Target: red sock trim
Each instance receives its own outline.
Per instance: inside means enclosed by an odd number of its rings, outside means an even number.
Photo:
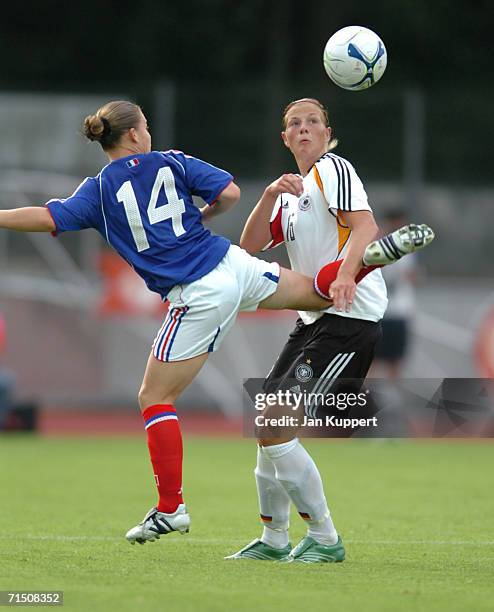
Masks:
[[[162,412],[176,412],[174,406],[170,404],[156,404],[158,405],[153,405],[146,408],[142,411],[142,415],[145,421],[146,421]]]

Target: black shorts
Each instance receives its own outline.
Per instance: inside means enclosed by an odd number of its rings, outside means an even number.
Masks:
[[[346,392],[359,393],[373,359],[376,344],[381,336],[381,323],[325,313],[322,317],[312,324],[306,325],[298,318],[295,328],[290,334],[289,339],[264,382],[263,392],[272,393],[280,389],[291,389],[295,383],[303,391],[315,393],[333,393]]]

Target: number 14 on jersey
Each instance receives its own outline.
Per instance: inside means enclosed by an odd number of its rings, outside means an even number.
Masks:
[[[158,170],[149,201],[147,209],[148,220],[151,225],[168,219],[172,220],[173,231],[177,237],[183,235],[185,231],[182,222],[182,216],[185,212],[185,204],[183,199],[178,197],[172,170],[168,167],[163,167]],[[135,193],[130,180],[127,180],[120,188],[116,194],[119,203],[123,204],[131,232],[138,252],[148,249],[149,245]],[[167,202],[161,206],[157,206],[159,193],[163,186]]]

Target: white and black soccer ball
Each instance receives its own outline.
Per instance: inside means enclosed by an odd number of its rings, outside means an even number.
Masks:
[[[349,26],[341,29],[331,36],[325,47],[323,55],[324,68],[332,81],[342,89],[357,91],[369,88],[380,80],[387,66],[387,53],[383,42],[377,34],[367,28],[360,26]]]

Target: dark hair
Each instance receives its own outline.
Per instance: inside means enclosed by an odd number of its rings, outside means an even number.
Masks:
[[[285,108],[283,112],[282,120],[282,124],[283,130],[286,130],[287,125],[286,120],[286,116],[289,110],[294,106],[300,103],[309,103],[313,104],[318,107],[321,112],[323,116],[326,127],[330,127],[329,124],[329,120],[328,111],[320,101],[314,98],[303,98],[292,101]],[[328,151],[333,149],[337,146],[338,142],[337,138],[332,138],[328,144]]]
[[[136,128],[141,120],[141,108],[137,105],[129,101],[112,101],[99,108],[95,114],[87,116],[84,121],[83,128],[83,133],[89,140],[99,142],[105,151],[115,148],[123,134],[131,128]]]

